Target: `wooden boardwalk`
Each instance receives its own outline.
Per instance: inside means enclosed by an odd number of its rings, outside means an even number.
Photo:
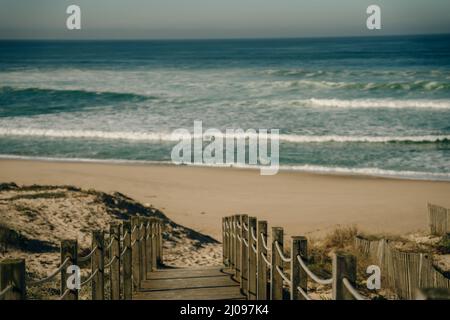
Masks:
[[[141,282],[141,287],[138,291],[133,293],[133,300],[241,300],[246,298],[241,294],[239,283],[233,280],[231,271],[221,266],[216,267],[181,268],[171,269],[163,269],[147,273],[147,279]]]

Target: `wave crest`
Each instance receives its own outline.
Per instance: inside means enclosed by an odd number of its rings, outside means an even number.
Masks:
[[[114,132],[90,130],[65,130],[20,128],[0,128],[0,136],[16,136],[60,138],[91,139],[119,140],[142,141],[156,141],[177,142],[183,139],[196,138],[202,138],[198,136],[157,132],[118,131]],[[351,136],[329,135],[307,135],[279,134],[280,141],[292,143],[329,143],[333,142],[340,143],[433,143],[446,142],[450,141],[450,135],[433,135],[411,136]],[[257,137],[257,134],[236,133],[230,134],[223,133],[215,137],[240,139],[239,138]]]

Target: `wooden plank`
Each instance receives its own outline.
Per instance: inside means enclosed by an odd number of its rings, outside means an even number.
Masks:
[[[220,300],[241,299],[245,298],[241,295],[238,287],[214,287],[212,288],[202,288],[186,289],[174,290],[160,291],[142,292],[138,292],[133,295],[133,300]]]
[[[160,270],[154,272],[148,273],[147,278],[149,280],[160,279],[181,278],[210,277],[225,275],[228,275],[223,272],[222,273],[220,269],[217,268],[213,269],[200,270],[192,269],[177,269],[170,271],[158,271]]]
[[[220,267],[210,267],[186,269],[168,269],[160,270],[148,273],[148,278],[141,283],[141,289],[133,294],[133,299],[138,300],[187,300],[196,299],[219,300],[242,299],[246,298],[240,293],[240,284],[232,279],[233,274],[231,270]]]
[[[141,291],[160,290],[180,289],[191,288],[197,288],[214,286],[216,287],[235,286],[239,286],[239,284],[233,281],[226,275],[221,275],[223,276],[209,277],[183,278],[161,279],[154,280],[148,281],[143,281],[141,285]]]

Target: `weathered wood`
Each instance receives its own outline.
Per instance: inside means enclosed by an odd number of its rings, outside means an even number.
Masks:
[[[104,235],[103,231],[94,231],[92,235],[92,249],[97,248],[93,254],[91,260],[91,273],[97,272],[92,281],[92,300],[104,300],[104,248]]]
[[[110,224],[110,235],[112,243],[109,254],[109,260],[115,259],[113,263],[111,264],[109,273],[110,281],[110,300],[120,300],[121,277],[120,276],[120,262],[121,258],[120,255],[121,251],[120,244],[120,226],[116,224]]]
[[[237,287],[238,285],[236,282],[232,281],[228,275],[224,274],[211,277],[212,276],[207,277],[203,276],[193,277],[185,277],[187,278],[180,277],[165,279],[159,279],[147,280],[143,281],[140,290],[142,292],[152,290],[172,290],[176,289],[199,288],[206,288],[212,285],[218,287],[225,287],[230,286]]]
[[[217,266],[212,267],[201,267],[185,268],[163,269],[158,269],[160,270],[150,272],[147,276],[147,280],[151,281],[152,280],[168,279],[175,278],[186,278],[211,277],[215,277],[226,274],[232,276],[232,271],[227,272],[227,271],[222,269]]]
[[[299,286],[306,294],[307,290],[307,275],[305,271],[301,267],[297,256],[299,256],[306,260],[307,254],[307,241],[306,237],[300,236],[292,237],[291,252],[291,278],[292,284],[290,290],[290,296],[291,300],[305,300],[304,296],[297,290]]]
[[[150,218],[146,218],[146,224],[145,228],[146,232],[145,241],[145,247],[146,255],[145,253],[146,259],[146,272],[150,272],[153,268],[152,263],[151,251],[152,245],[152,235],[151,220]]]
[[[245,230],[248,225],[248,215],[245,214],[240,216],[241,229],[240,237],[241,235],[240,261],[241,266],[240,273],[240,283],[241,289],[244,295],[247,295],[248,287],[248,231]]]
[[[152,271],[157,270],[158,265],[157,256],[158,238],[157,229],[158,219],[156,218],[151,218],[152,241],[151,254],[152,267]]]
[[[230,267],[232,267],[232,233],[231,222],[230,217],[226,217],[227,227],[228,236],[227,239],[227,254],[228,262],[227,266]]]
[[[133,285],[133,289],[136,290],[140,285],[140,249],[138,241],[140,236],[139,225],[139,217],[131,217],[131,227],[133,231],[131,235],[132,251],[132,267]]]
[[[268,269],[265,262],[261,256],[262,255],[267,256],[267,251],[262,242],[262,237],[267,244],[267,221],[258,221],[257,228],[257,238],[258,236],[257,246],[257,300],[267,300],[268,298],[267,286],[268,282]]]
[[[232,227],[231,225],[233,232],[233,236],[231,246],[232,254],[233,264],[232,268],[234,272],[234,277],[237,279],[239,279],[237,275],[237,247],[238,249],[237,241],[238,243],[237,234],[237,229],[236,222],[237,224],[236,216],[232,216],[231,219]]]
[[[332,296],[333,300],[354,300],[354,298],[351,294],[345,287],[343,283],[343,279],[346,278],[353,285],[355,285],[356,279],[356,257],[350,254],[340,253],[335,253],[333,256],[333,271]]]
[[[271,284],[270,291],[271,295],[270,296],[271,300],[283,300],[283,280],[281,276],[277,271],[277,267],[283,270],[283,262],[280,257],[277,251],[276,246],[277,241],[279,245],[283,249],[283,228],[277,227],[272,227],[272,242],[271,259],[272,257],[271,264]]]
[[[0,292],[12,284],[13,288],[6,293],[2,299],[0,296],[0,300],[26,300],[25,270],[25,259],[7,259],[0,261]]]
[[[256,289],[257,281],[257,250],[256,253],[254,249],[258,250],[257,249],[257,241],[253,238],[252,234],[257,236],[257,221],[255,217],[249,217],[248,222],[248,234],[247,236],[249,245],[248,250],[248,292],[247,296],[249,300],[256,300],[257,288]]]
[[[450,232],[450,216],[449,212],[450,210],[443,207],[431,204],[428,204],[429,217],[430,233],[434,235],[442,236],[449,232]]]
[[[61,279],[60,288],[61,296],[68,290],[67,285],[67,280],[69,275],[67,273],[67,268],[70,266],[77,266],[77,240],[62,240],[61,243],[61,251],[60,256],[61,260],[61,264],[65,262],[67,258],[70,261],[66,265],[61,271]],[[78,290],[75,288],[69,291],[64,297],[64,300],[78,300]]]
[[[242,299],[246,298],[240,292],[240,287],[238,283],[232,279],[233,272],[231,270],[227,271],[220,267],[204,267],[206,268],[180,269],[174,269],[160,270],[148,273],[148,279],[142,282],[141,289],[133,295],[133,299],[140,300],[187,300],[198,299],[207,300],[216,299],[221,300]]]
[[[146,218],[143,217],[139,217],[139,241],[140,263],[140,281],[145,280],[146,276],[146,223]]]
[[[162,265],[163,263],[163,231],[164,225],[163,220],[159,219],[158,228],[157,233],[158,231],[158,247],[157,264]]]
[[[241,220],[240,215],[236,215],[235,218],[235,235],[236,233],[235,250],[235,276],[238,281],[241,281],[241,260],[240,262],[241,256],[241,240],[239,240],[241,236],[241,230],[239,226]]]
[[[133,283],[132,282],[132,260],[131,237],[131,222],[125,221],[122,226],[123,228],[124,239],[123,240],[123,248],[127,248],[121,260],[122,264],[123,282],[123,300],[131,300],[132,298]]]
[[[223,265],[226,265],[227,263],[227,254],[226,249],[227,251],[226,234],[227,230],[226,229],[226,219],[224,216],[222,219],[222,259]]]

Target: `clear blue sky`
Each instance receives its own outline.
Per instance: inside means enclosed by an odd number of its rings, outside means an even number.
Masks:
[[[0,0],[0,38],[10,38],[112,39],[206,38],[279,37],[339,36],[364,35],[446,33],[450,33],[450,0],[216,0],[44,0]],[[71,4],[80,5],[82,12],[82,31],[67,31],[65,25],[66,7]],[[370,32],[366,29],[366,7],[371,4],[378,4],[382,9],[382,31]]]

